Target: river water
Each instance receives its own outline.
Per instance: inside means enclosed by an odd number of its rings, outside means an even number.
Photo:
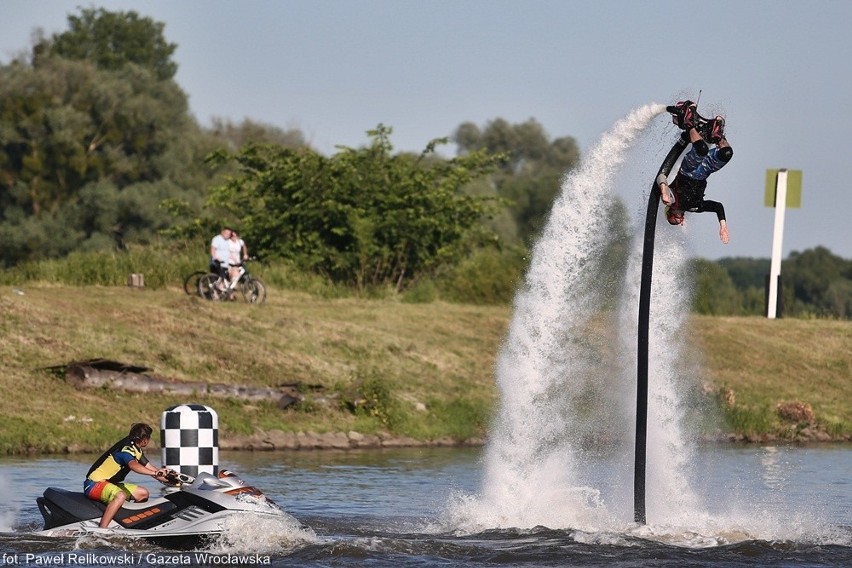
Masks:
[[[279,566],[720,566],[852,566],[852,445],[826,445],[805,447],[704,446],[698,450],[694,486],[700,487],[707,513],[678,526],[649,519],[647,526],[636,525],[627,514],[620,526],[607,522],[604,527],[470,527],[475,506],[464,514],[465,505],[474,503],[483,485],[483,452],[479,449],[407,449],[343,452],[223,452],[219,466],[237,471],[247,482],[262,489],[293,517],[277,523],[250,521],[231,527],[223,539],[207,548],[214,556],[198,556],[196,552],[170,551],[139,542],[88,538],[74,539],[42,538],[29,534],[42,528],[35,500],[47,485],[77,488],[94,456],[0,460],[3,506],[0,522],[0,564],[35,565],[101,566],[116,562],[138,566],[160,566],[186,563],[216,565],[249,562]],[[598,457],[589,467],[602,473],[614,466],[613,457]]]

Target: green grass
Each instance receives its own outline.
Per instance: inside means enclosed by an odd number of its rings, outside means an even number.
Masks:
[[[460,439],[483,435],[484,422],[481,417],[493,404],[495,397],[491,369],[508,313],[506,308],[478,307],[440,303],[410,304],[397,301],[347,298],[329,299],[271,288],[266,304],[213,303],[185,295],[181,289],[135,290],[124,287],[35,285],[24,285],[21,296],[8,287],[0,288],[0,337],[0,355],[6,367],[0,381],[5,394],[0,404],[0,452],[56,451],[83,446],[102,447],[134,421],[157,423],[163,409],[180,402],[163,395],[122,394],[105,389],[95,391],[79,390],[64,381],[64,376],[43,368],[99,357],[150,367],[154,374],[179,380],[262,386],[301,383],[310,397],[305,403],[282,411],[271,402],[246,404],[198,395],[195,400],[216,407],[224,434],[249,434],[257,430],[390,432],[426,438],[451,436]],[[370,408],[345,408],[344,399],[373,398]],[[427,412],[417,410],[418,402],[427,407]]]
[[[692,318],[706,374],[718,388],[732,390],[735,400],[733,409],[725,412],[731,430],[741,434],[774,434],[784,438],[792,426],[783,422],[774,411],[780,402],[798,401],[811,404],[819,427],[835,437],[849,437],[852,433],[852,321],[787,319],[770,320],[760,317],[742,318],[705,316]]]
[[[109,445],[135,420],[158,424],[162,410],[176,403],[206,402],[219,412],[221,436],[248,435],[256,431],[385,432],[422,439],[452,438],[462,440],[485,435],[495,407],[494,363],[511,314],[508,306],[476,306],[441,302],[411,303],[392,297],[377,299],[316,295],[270,286],[267,304],[213,303],[185,295],[176,280],[171,286],[140,290],[119,286],[31,284],[0,286],[0,355],[5,367],[1,378],[0,453],[51,452],[94,450]],[[812,405],[819,428],[838,439],[852,436],[852,322],[694,316],[686,332],[697,347],[696,381],[709,383],[710,403],[693,408],[706,431],[716,428],[753,437],[770,434],[784,437],[792,430],[773,411],[779,402],[798,400]],[[106,389],[78,390],[47,367],[98,357],[151,367],[154,374],[178,380],[268,386],[299,382],[307,395],[306,402],[281,410],[272,402],[246,403],[200,395],[190,402],[165,395],[125,394]],[[584,341],[606,359],[606,329],[594,329]],[[716,405],[718,389],[730,389],[736,398],[733,406]]]

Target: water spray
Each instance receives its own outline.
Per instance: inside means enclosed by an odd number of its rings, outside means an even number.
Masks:
[[[590,322],[600,315],[605,292],[598,278],[603,256],[611,237],[608,216],[601,214],[602,203],[611,201],[615,178],[638,137],[666,107],[649,104],[632,112],[604,134],[578,167],[564,178],[560,195],[555,200],[546,226],[534,248],[526,278],[514,301],[513,317],[496,365],[496,377],[501,400],[485,457],[484,493],[479,503],[467,503],[468,514],[486,526],[552,526],[594,527],[614,522],[611,514],[591,479],[584,481],[586,457],[580,439],[596,436],[595,427],[621,429],[624,413],[612,413],[605,424],[588,425],[586,417],[572,411],[577,400],[584,398],[589,389],[599,388],[603,371],[589,342]],[[618,389],[601,389],[610,393]]]
[[[643,525],[646,521],[646,474],[648,398],[648,360],[649,324],[654,253],[655,231],[660,198],[660,190],[655,180],[649,196],[644,237],[638,323],[637,380],[637,398],[634,464],[634,520]],[[678,158],[688,143],[681,136],[672,147],[660,168],[658,175],[668,176]]]

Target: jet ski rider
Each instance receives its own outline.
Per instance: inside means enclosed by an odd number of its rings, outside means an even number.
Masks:
[[[158,478],[165,477],[168,468],[154,468],[143,454],[143,449],[149,444],[152,431],[152,427],[144,423],[136,423],[131,426],[128,436],[119,441],[103,454],[91,467],[84,482],[84,493],[90,499],[107,505],[99,524],[100,528],[107,528],[123,504],[128,500],[143,502],[149,498],[149,491],[144,487],[123,481],[130,471]]]

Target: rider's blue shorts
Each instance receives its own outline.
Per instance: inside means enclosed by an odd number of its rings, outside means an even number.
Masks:
[[[696,180],[706,180],[709,175],[725,166],[727,162],[720,159],[718,146],[713,146],[703,158],[697,154],[694,145],[683,158],[680,168],[680,173]]]

